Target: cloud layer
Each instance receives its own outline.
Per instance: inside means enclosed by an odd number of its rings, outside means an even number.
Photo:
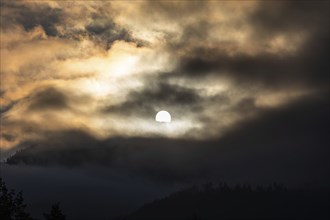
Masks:
[[[240,4],[233,2],[135,2],[128,5],[118,2],[56,2],[2,1],[1,8],[1,132],[2,159],[26,143],[44,142],[55,135],[73,131],[78,133],[59,136],[63,141],[83,138],[75,134],[84,134],[92,140],[91,145],[105,142],[113,137],[157,139],[166,138],[194,141],[220,141],[229,133],[241,132],[239,128],[247,123],[257,123],[262,120],[272,125],[272,114],[265,116],[265,112],[275,112],[301,104],[304,109],[311,109],[311,120],[318,120],[317,105],[309,100],[329,97],[329,3],[325,1],[315,2],[248,2]],[[155,122],[154,117],[157,111],[166,109],[172,114],[173,122],[167,127]],[[292,115],[282,116],[294,119],[297,114],[294,109]],[[268,137],[257,127],[254,132],[261,132],[259,136]],[[303,132],[314,134],[308,125]],[[323,111],[322,117],[327,118]],[[55,145],[62,146],[62,142]]]

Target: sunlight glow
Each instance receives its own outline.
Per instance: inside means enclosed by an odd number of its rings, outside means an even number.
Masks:
[[[159,111],[156,115],[155,119],[157,122],[170,123],[171,121],[171,114],[170,116],[169,112],[165,111]]]

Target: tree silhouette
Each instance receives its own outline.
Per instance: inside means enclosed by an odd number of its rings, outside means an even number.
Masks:
[[[60,208],[60,207],[59,203],[57,203],[53,205],[51,210],[49,214],[45,213],[44,214],[45,219],[48,220],[64,220],[66,219],[64,214],[62,212]]]
[[[22,192],[20,192],[16,194],[15,190],[8,190],[8,189],[4,181],[0,177],[0,219],[5,220],[33,220],[29,213],[24,210],[27,206],[24,202],[23,195],[22,197]]]

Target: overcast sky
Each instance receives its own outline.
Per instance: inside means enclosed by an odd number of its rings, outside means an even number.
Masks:
[[[328,95],[329,68],[328,59],[329,18],[329,2],[302,2],[298,4],[292,1],[276,2],[181,2],[156,2],[138,1],[134,3],[101,1],[73,2],[61,2],[1,1],[1,127],[2,131],[1,144],[3,148],[11,148],[24,139],[44,137],[45,133],[74,129],[82,130],[99,138],[114,136],[156,136],[203,139],[220,137],[229,129],[250,118],[257,118],[263,110],[282,108],[302,99]],[[164,109],[171,113],[173,120],[168,129],[154,122],[156,112]]]
[[[140,1],[22,1],[2,0],[1,5],[1,81],[0,95],[1,129],[0,143],[2,160],[22,148],[28,148],[15,159],[20,162],[40,161],[38,165],[51,165],[80,168],[89,165],[114,169],[118,172],[140,174],[161,182],[189,182],[213,179],[228,181],[265,182],[279,181],[286,184],[326,186],[330,181],[326,173],[330,172],[329,151],[329,1]],[[155,114],[161,110],[167,110],[172,115],[172,122],[167,124],[155,122]]]

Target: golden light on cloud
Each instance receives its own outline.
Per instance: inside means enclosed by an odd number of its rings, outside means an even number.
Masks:
[[[1,17],[7,24],[1,31],[1,128],[6,126],[6,135],[15,131],[15,141],[6,141],[6,146],[13,146],[26,137],[24,133],[40,133],[39,127],[43,127],[43,132],[67,129],[81,129],[98,137],[125,136],[137,135],[142,136],[162,135],[175,138],[184,138],[190,136],[197,138],[209,138],[221,136],[223,130],[238,123],[242,120],[258,113],[254,108],[278,108],[316,90],[308,88],[303,84],[268,87],[270,79],[286,80],[285,75],[290,75],[289,71],[302,71],[290,68],[286,59],[300,59],[297,54],[311,35],[305,28],[294,31],[277,31],[273,34],[264,34],[262,24],[254,21],[254,14],[258,12],[258,2],[239,4],[232,2],[193,2],[135,2],[128,5],[121,2],[35,2],[31,3],[24,1],[9,5]],[[162,108],[183,117],[179,120],[172,121],[166,134],[159,129],[159,124],[149,120],[151,116]],[[21,19],[20,5],[25,5],[27,14],[43,16],[44,21]],[[157,121],[171,122],[170,117],[164,115]],[[205,132],[205,128],[212,126],[214,132]],[[244,112],[240,111],[242,107],[249,109]],[[152,12],[146,17],[145,10]],[[27,128],[21,129],[27,124],[32,124]],[[194,134],[190,135],[190,129]]]

